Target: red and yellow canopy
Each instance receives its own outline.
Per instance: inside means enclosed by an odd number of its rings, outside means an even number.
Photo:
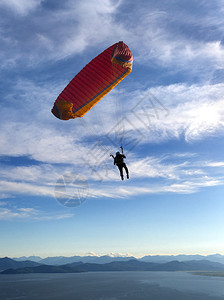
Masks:
[[[132,71],[133,58],[132,54],[128,46],[121,41],[108,48],[96,57],[85,66],[70,82],[60,94],[56,100],[52,109],[52,113],[58,118],[64,120],[72,119],[83,116],[98,102]]]

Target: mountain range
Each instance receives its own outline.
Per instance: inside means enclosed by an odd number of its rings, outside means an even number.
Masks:
[[[6,257],[4,258],[0,258],[0,270],[2,271],[0,274],[10,274],[33,273],[72,273],[94,271],[162,271],[220,271],[224,272],[224,264],[217,262],[206,260],[188,260],[182,261],[174,260],[167,262],[147,262],[140,259],[133,258],[127,257],[117,260],[117,258],[113,258],[113,261],[105,263],[87,263],[80,260],[75,262],[65,264],[57,265],[52,265],[40,263],[35,262],[27,260],[23,261],[16,261],[12,259]]]
[[[27,267],[12,269],[12,268],[2,271],[1,274],[11,274],[44,273],[76,273],[80,272],[115,271],[220,271],[224,272],[224,264],[212,262],[206,260],[196,261],[189,261],[185,262],[173,261],[166,263],[155,263],[143,262],[136,259],[132,259],[127,261],[116,261],[108,263],[103,264],[85,263],[80,262],[58,266],[46,265],[42,265],[31,267]]]
[[[149,255],[139,258],[131,256],[112,256],[108,255],[98,256],[74,256],[68,257],[60,256],[43,258],[36,256],[13,258],[13,260],[18,261],[24,261],[28,260],[42,264],[55,265],[60,265],[67,264],[75,262],[92,263],[102,264],[109,263],[115,261],[127,261],[131,259],[137,259],[140,261],[144,262],[165,263],[173,261],[180,261],[182,262],[192,260],[208,260],[214,262],[224,263],[224,255],[216,254],[204,256],[200,255],[172,255],[168,256],[160,255]]]
[[[20,261],[16,261],[7,257],[3,258],[0,258],[0,271],[2,271],[10,268],[13,269],[28,267],[35,267],[40,265],[39,263],[28,260]]]

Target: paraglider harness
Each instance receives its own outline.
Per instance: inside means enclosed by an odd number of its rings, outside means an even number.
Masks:
[[[124,163],[123,158],[127,158],[126,157],[123,152],[123,147],[121,144],[121,147],[120,147],[122,151],[122,154],[121,154],[118,152],[117,151],[115,158],[114,155],[110,154],[111,158],[112,156],[114,160],[114,165],[117,164],[115,165],[119,164]],[[116,156],[120,155],[119,156],[119,157]]]

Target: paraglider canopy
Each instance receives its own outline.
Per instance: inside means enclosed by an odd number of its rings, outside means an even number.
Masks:
[[[72,119],[83,116],[97,103],[131,72],[132,68],[133,58],[132,54],[128,46],[121,41],[108,48],[96,57],[85,66],[70,82],[60,94],[56,100],[52,109],[52,113],[58,118],[64,120]]]

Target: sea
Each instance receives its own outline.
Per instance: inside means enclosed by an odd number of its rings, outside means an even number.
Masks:
[[[140,299],[154,300],[224,300],[224,277],[196,275],[188,272],[150,272],[146,271],[140,272],[123,272],[96,272],[56,274],[36,274],[0,275],[0,300],[14,300],[18,299],[37,300],[48,299],[57,300],[121,300],[127,299],[130,300],[142,300]]]

